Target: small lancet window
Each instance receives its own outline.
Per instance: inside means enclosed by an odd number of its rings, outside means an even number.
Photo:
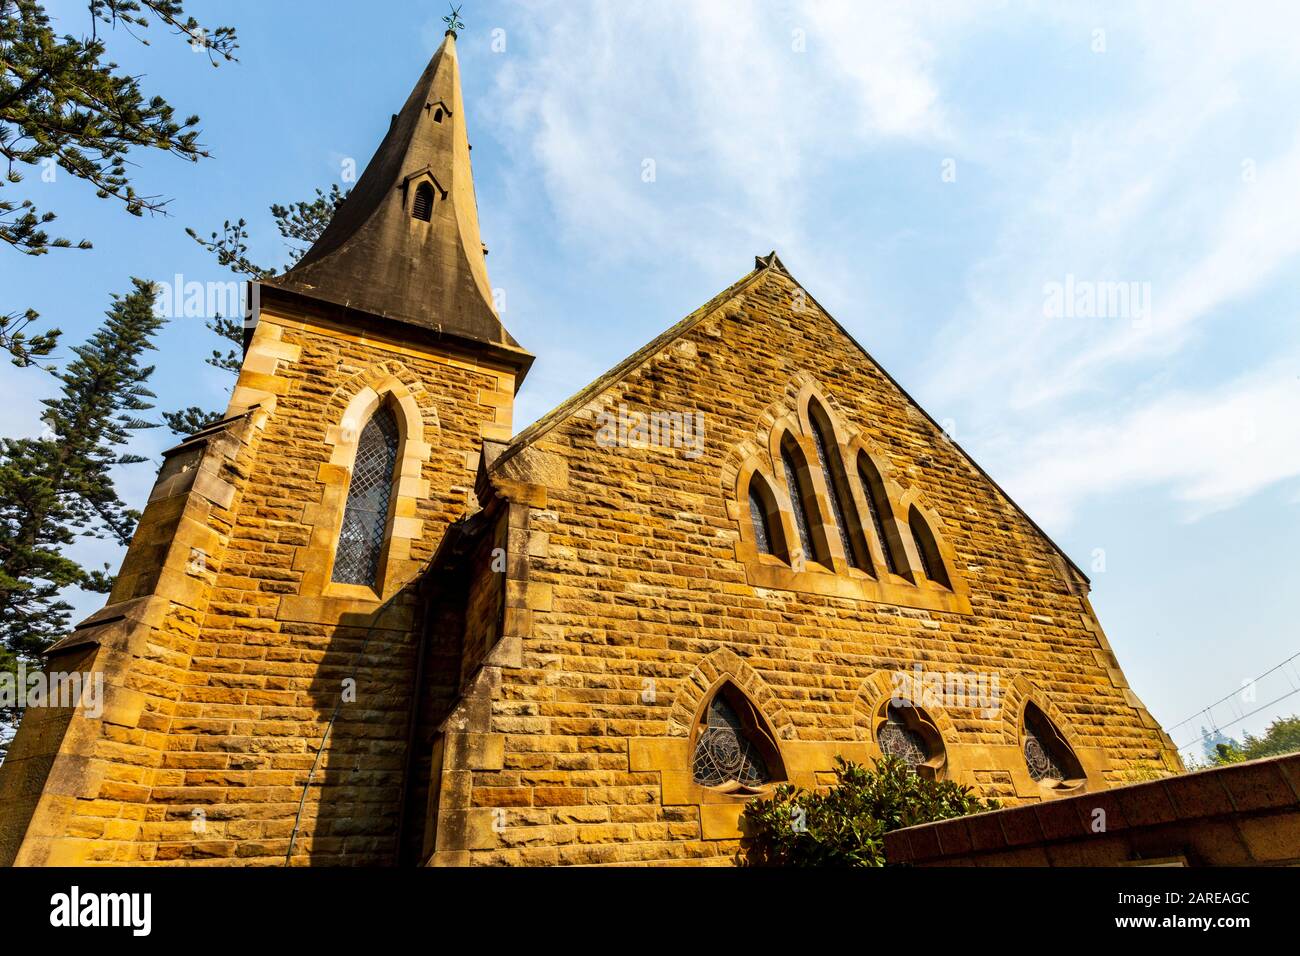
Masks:
[[[337,551],[333,576],[334,582],[374,586],[377,582],[379,563],[383,549],[399,443],[399,432],[395,417],[389,408],[381,407],[371,418],[362,431],[358,444]]]
[[[926,578],[951,590],[951,584],[943,561],[932,532],[917,508],[913,506],[909,512],[908,520],[910,529],[922,567],[921,568]]]
[[[728,683],[723,683],[710,699],[700,719],[692,755],[692,775],[695,782],[702,786],[732,791],[737,790],[753,792],[769,783],[782,778],[784,773],[776,743],[763,725],[763,720],[747,697]]]
[[[849,521],[852,505],[846,494],[843,470],[839,456],[830,454],[827,433],[834,435],[825,422],[825,414],[816,403],[810,403],[809,416],[820,466],[826,483],[834,518],[848,566],[860,569],[869,564],[864,558],[856,535],[850,530]]]
[[[793,509],[795,522],[805,559],[822,563],[829,566],[830,563],[820,549],[814,546],[818,543],[814,536],[813,529],[815,518],[819,513],[814,504],[814,499],[807,481],[806,475],[802,473],[796,463],[793,439],[787,435],[781,446],[780,455]]]
[[[772,506],[771,496],[756,473],[750,480],[748,495],[750,514],[757,551],[761,554],[777,555],[777,546],[773,531],[772,517],[775,510]]]
[[[880,545],[887,572],[897,575],[899,566],[894,545],[886,534],[882,515],[891,514],[881,478],[874,465],[864,453],[859,455],[858,462],[859,477],[863,487],[864,498],[872,526]]]
[[[1024,758],[1031,777],[1034,781],[1054,786],[1068,785],[1072,781],[1082,779],[1085,775],[1072,750],[1043,712],[1033,702],[1025,702],[1022,733]]]
[[[434,199],[433,188],[428,182],[422,182],[416,188],[412,205],[412,218],[423,221],[430,221]]]

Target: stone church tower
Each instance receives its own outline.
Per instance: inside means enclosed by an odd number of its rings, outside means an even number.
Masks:
[[[462,864],[734,862],[744,801],[784,780],[809,787],[827,783],[837,754],[864,762],[888,750],[928,775],[955,779],[1011,803],[1047,800],[1181,768],[1174,747],[1128,686],[1087,601],[1088,579],[770,255],[737,282],[519,435],[512,434],[512,400],[533,359],[506,331],[494,307],[479,230],[454,34],[447,35],[331,226],[295,268],[257,287],[255,322],[226,418],[169,451],[107,605],[50,651],[49,670],[103,674],[104,710],[29,708],[0,775],[0,860],[7,863]]]

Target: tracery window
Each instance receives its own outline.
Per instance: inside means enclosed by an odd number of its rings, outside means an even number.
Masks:
[[[897,757],[913,771],[933,778],[946,761],[942,739],[930,718],[919,708],[909,701],[892,699],[885,702],[877,716],[875,738],[883,754]]]
[[[358,444],[334,566],[333,579],[337,583],[375,585],[383,549],[399,443],[399,430],[393,412],[385,406],[377,410],[363,429]]]
[[[1036,782],[1058,785],[1083,777],[1084,773],[1077,759],[1045,714],[1033,702],[1026,702],[1022,729],[1023,755],[1031,777]]]
[[[754,791],[783,776],[779,754],[773,739],[763,726],[762,719],[748,699],[729,683],[724,683],[713,695],[706,706],[696,731],[697,735],[692,753],[692,777],[701,786],[726,790]]]

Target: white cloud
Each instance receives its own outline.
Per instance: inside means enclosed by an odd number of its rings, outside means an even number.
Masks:
[[[1228,508],[1276,483],[1300,477],[1300,354],[1276,362],[1209,392],[1170,391],[1117,417],[1110,410],[1067,419],[1016,446],[1005,487],[1029,512],[1050,525],[1066,524],[1084,499],[1150,486],[1167,486],[1175,499],[1185,503],[1189,520]]]
[[[1289,92],[1300,79],[1300,66],[1284,37],[1293,32],[1299,10],[1278,6],[1249,17],[1224,6],[1190,4],[1173,20],[1155,8],[1107,11],[1108,51],[1076,67],[1122,90],[1122,98],[1101,97],[1093,108],[1019,118],[1009,131],[986,115],[960,117],[961,140],[979,145],[981,162],[1003,191],[1004,222],[991,238],[989,255],[969,268],[968,299],[946,328],[932,372],[931,393],[953,404],[992,387],[1004,403],[1021,409],[1093,391],[1115,374],[1141,374],[1141,363],[1173,355],[1200,337],[1202,327],[1225,316],[1223,306],[1257,291],[1300,253],[1300,191],[1300,108]],[[1116,321],[1048,321],[1043,316],[1043,285],[1069,276],[1091,281],[1148,282],[1152,289],[1153,317],[1144,328]],[[1088,38],[1097,11],[1051,6],[1059,29],[1076,51]],[[1242,182],[1242,163],[1249,158],[1256,166],[1256,182]]]
[[[526,13],[532,56],[506,62],[498,74],[495,110],[505,117],[511,141],[524,144],[521,167],[537,171],[565,237],[603,255],[652,255],[667,248],[707,269],[734,270],[734,249],[790,248],[806,241],[802,203],[825,157],[884,138],[938,138],[945,135],[942,105],[931,72],[934,52],[924,38],[924,22],[943,20],[938,12],[843,2],[805,2],[776,14],[770,4],[748,1],[723,4],[549,5]],[[644,161],[655,162],[655,182],[642,181]]]

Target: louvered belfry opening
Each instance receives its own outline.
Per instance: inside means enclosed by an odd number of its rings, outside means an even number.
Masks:
[[[431,217],[434,198],[433,189],[429,183],[420,183],[416,188],[412,206],[412,218],[423,221],[430,221]]]
[[[358,445],[336,557],[333,578],[334,582],[374,586],[377,582],[380,558],[382,554],[399,443],[399,433],[395,417],[389,408],[381,407],[371,418],[362,431]]]

